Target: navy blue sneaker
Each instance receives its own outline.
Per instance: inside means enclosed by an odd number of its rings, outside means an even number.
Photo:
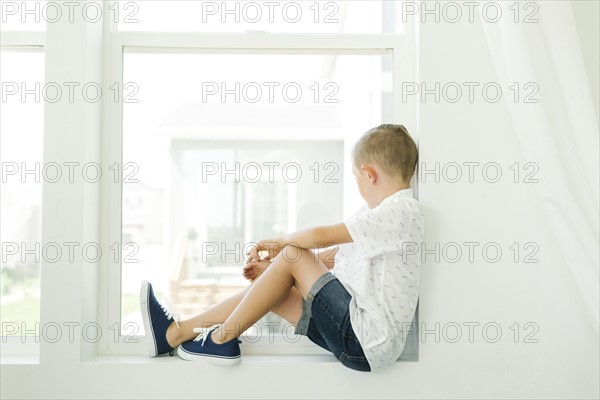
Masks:
[[[211,338],[211,333],[218,328],[214,327],[205,330],[205,333],[201,334],[194,340],[185,342],[178,347],[178,354],[182,359],[190,361],[207,361],[213,364],[228,366],[239,364],[241,361],[240,340],[236,338],[221,344],[215,344]]]
[[[166,306],[160,303],[156,298],[153,291],[152,286],[148,281],[142,281],[140,296],[140,304],[147,341],[147,351],[149,356],[153,357],[162,355],[168,353],[173,357],[174,349],[168,343],[166,339],[166,333],[167,329],[174,320],[173,316]]]

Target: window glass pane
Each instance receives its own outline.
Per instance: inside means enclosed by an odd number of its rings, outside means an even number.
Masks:
[[[0,156],[2,168],[2,179],[0,183],[0,236],[2,243],[1,277],[0,295],[2,336],[19,336],[27,330],[26,336],[32,336],[40,319],[40,262],[42,179],[40,175],[42,158],[43,120],[43,102],[33,92],[22,97],[25,89],[35,92],[34,88],[44,82],[44,56],[43,52],[2,49],[0,63],[2,87],[2,109],[0,121]]]
[[[51,2],[50,4],[45,0],[26,1],[0,0],[0,31],[45,31],[47,22],[56,22],[63,18],[68,18],[69,8],[62,2]]]
[[[250,32],[255,31],[293,33],[386,33],[403,32],[400,15],[401,2],[389,0],[305,1],[136,1],[122,0],[112,7],[112,16],[118,23],[119,30],[128,31],[189,31],[212,32]]]
[[[122,323],[133,322],[142,327],[137,299],[141,279],[151,279],[159,295],[169,294],[170,301],[183,317],[196,313],[238,291],[248,284],[241,275],[246,246],[257,240],[270,238],[295,230],[342,221],[346,208],[353,209],[362,204],[347,159],[351,146],[365,130],[389,119],[391,83],[385,71],[391,66],[391,55],[221,54],[163,54],[135,52],[131,50],[124,53],[124,85],[130,85],[130,100],[123,103],[123,163],[133,179],[123,181],[123,241],[135,243],[137,263],[122,261]]]

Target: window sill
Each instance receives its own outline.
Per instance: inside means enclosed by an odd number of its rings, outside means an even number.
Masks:
[[[39,364],[39,354],[2,354],[0,358],[0,365],[34,365]]]
[[[329,363],[336,363],[337,361],[333,355],[286,355],[282,356],[272,355],[246,355],[242,357],[242,364],[306,364]],[[195,363],[183,360],[176,355],[172,357],[167,356],[155,357],[149,357],[141,355],[97,355],[81,363],[86,365],[105,364],[145,364],[168,363],[183,363],[191,365]],[[201,365],[205,363],[197,363]]]
[[[167,356],[157,357],[149,357],[142,355],[96,355],[80,363],[83,365],[106,365],[139,364],[176,363],[195,364],[188,361],[183,360],[176,355],[172,357]],[[247,364],[302,364],[333,363],[338,362],[333,355],[244,355],[242,358],[242,363]],[[28,355],[2,355],[0,358],[0,365],[35,365],[39,364],[39,355],[34,354]]]

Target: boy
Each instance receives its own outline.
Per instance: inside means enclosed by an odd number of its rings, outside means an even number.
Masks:
[[[252,282],[249,287],[198,315],[185,321],[174,321],[168,309],[157,301],[148,282],[142,282],[141,307],[151,356],[171,353],[178,346],[178,356],[187,360],[205,360],[224,365],[239,364],[241,356],[238,337],[270,310],[296,326],[296,333],[308,336],[310,340],[332,353],[344,366],[361,371],[376,371],[393,364],[401,354],[406,338],[405,330],[412,321],[417,303],[419,283],[419,260],[417,256],[404,254],[404,243],[421,243],[423,232],[423,216],[409,186],[418,158],[417,148],[404,126],[387,124],[371,129],[362,136],[353,148],[353,170],[359,191],[367,205],[343,223],[313,228],[269,240],[261,240],[249,252],[243,275]],[[197,335],[193,328],[205,328],[205,334]],[[310,249],[326,249],[315,254]]]

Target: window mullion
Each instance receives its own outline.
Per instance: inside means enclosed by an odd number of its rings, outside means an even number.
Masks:
[[[41,271],[41,324],[40,363],[51,363],[72,364],[80,362],[82,355],[93,354],[95,335],[92,330],[85,331],[86,324],[96,324],[97,295],[95,277],[97,264],[94,252],[86,253],[83,249],[98,248],[98,185],[88,178],[85,166],[99,161],[100,115],[100,102],[96,101],[97,93],[83,91],[85,85],[96,86],[101,84],[101,25],[76,18],[72,21],[65,19],[48,25],[46,35],[46,65],[45,82],[54,82],[65,87],[72,84],[75,88],[72,98],[66,92],[55,102],[47,102],[45,106],[44,127],[44,163],[54,162],[62,166],[73,166],[72,179],[63,179],[55,183],[43,182],[42,228],[42,243],[55,243],[73,248],[72,257],[63,257],[59,263],[51,263],[42,258]]]

